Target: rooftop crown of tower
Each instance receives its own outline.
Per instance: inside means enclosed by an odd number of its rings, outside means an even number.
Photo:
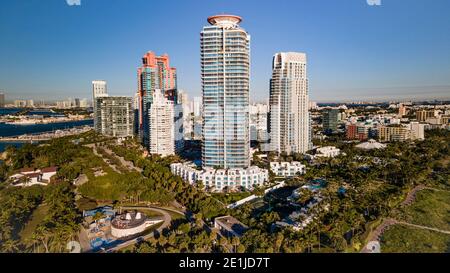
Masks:
[[[212,25],[214,25],[226,27],[230,27],[234,26],[238,24],[242,21],[242,18],[238,16],[234,15],[225,14],[223,15],[217,15],[208,17],[208,22]]]

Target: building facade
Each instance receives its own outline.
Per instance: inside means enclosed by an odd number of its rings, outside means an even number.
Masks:
[[[401,103],[399,105],[398,114],[399,118],[401,118],[407,114],[407,110],[406,106]]]
[[[425,138],[424,129],[425,131],[425,124],[422,124],[418,122],[410,122],[408,125],[408,129],[409,129],[411,133],[410,134],[411,140],[424,140]]]
[[[149,115],[150,119],[149,126],[150,133],[149,140],[149,152],[153,154],[158,154],[162,156],[166,156],[175,154],[174,127],[173,116],[174,118],[174,103],[165,97],[163,91],[156,89],[153,93],[152,103],[150,107]]]
[[[270,136],[271,150],[275,151],[279,153],[286,152],[287,154],[296,153],[304,153],[311,148],[309,113],[307,66],[306,54],[293,52],[275,54],[272,67],[272,77],[270,81]]]
[[[338,156],[340,153],[340,149],[333,146],[324,146],[326,147],[321,147],[316,149],[316,157],[321,157],[332,158]]]
[[[364,141],[368,139],[370,137],[373,130],[371,125],[363,123],[357,123],[355,124],[346,124],[345,130],[346,134],[346,139],[351,140],[357,140]]]
[[[333,133],[337,132],[338,125],[339,121],[339,112],[341,112],[337,109],[328,109],[324,111],[323,116],[323,131],[326,133]]]
[[[105,97],[108,96],[107,89],[107,85],[106,81],[100,80],[94,80],[96,81],[92,81],[92,87],[93,101],[92,99],[93,105],[93,109],[94,115],[97,115],[98,111],[97,110],[97,103],[96,99],[101,97]],[[99,118],[94,118],[94,129],[98,132],[102,131],[100,126],[101,126],[98,122]],[[59,107],[62,108],[71,108],[64,102],[63,101]]]
[[[250,122],[250,141],[256,141],[263,143],[268,142],[269,138],[267,124],[268,126],[268,104],[256,103],[258,104],[253,104],[249,106]]]
[[[181,149],[182,145],[183,130],[182,123],[182,107],[178,105],[177,77],[176,68],[170,66],[170,60],[168,55],[166,54],[159,56],[150,51],[145,54],[142,59],[142,65],[138,69],[138,114],[139,118],[138,123],[138,128],[139,136],[144,145],[149,148],[150,147],[151,129],[150,121],[151,121],[150,111],[156,89],[162,91],[166,99],[173,102],[174,108],[173,123],[181,124],[181,127],[177,129],[177,132],[182,131],[175,135],[176,146]],[[157,117],[153,117],[155,120]]]
[[[271,170],[276,176],[287,177],[293,177],[298,175],[299,174],[304,174],[306,171],[306,166],[296,161],[292,161],[294,162],[270,162],[270,166]]]
[[[185,181],[191,184],[201,181],[206,188],[211,191],[221,191],[226,188],[230,190],[238,190],[242,189],[251,190],[258,186],[259,187],[264,185],[268,181],[269,177],[268,170],[262,169],[256,166],[252,166],[245,169],[239,168],[219,169],[209,168],[205,168],[202,170],[198,170],[194,164],[182,163],[173,163],[171,166],[171,170],[173,174],[181,177]]]
[[[209,26],[205,26],[201,32],[201,72],[203,103],[202,115],[203,119],[202,154],[203,167],[230,168],[246,168],[250,166],[249,112],[248,114],[249,98],[250,70],[250,35],[238,25],[242,19],[233,15],[217,15],[208,18]]]
[[[380,126],[378,129],[378,137],[380,142],[402,141],[405,141],[411,139],[411,132],[407,127],[398,125],[396,126]]]
[[[94,114],[94,122],[96,125],[95,130],[103,135],[113,137],[133,137],[133,129],[134,115],[132,105],[132,97],[114,96],[109,96],[107,97],[97,97],[94,104],[96,111]]]
[[[426,121],[428,118],[435,117],[435,110],[419,110],[417,111],[416,112],[416,117],[417,121],[422,122]]]

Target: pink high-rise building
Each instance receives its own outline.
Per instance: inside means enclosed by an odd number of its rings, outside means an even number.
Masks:
[[[177,94],[177,77],[176,68],[170,66],[170,59],[168,55],[157,56],[154,52],[149,51],[142,57],[142,65],[138,69],[138,92],[139,118],[138,122],[139,130],[139,135],[145,146],[149,147],[150,135],[150,128],[149,124],[150,120],[150,111],[155,90],[161,90],[167,99],[174,102],[175,105],[178,101]]]

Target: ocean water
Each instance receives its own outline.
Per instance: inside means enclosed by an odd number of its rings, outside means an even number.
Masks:
[[[44,109],[34,109],[36,110],[32,110],[28,111],[27,115],[30,116],[36,115],[49,116],[55,117],[56,116],[64,116],[66,115],[57,113]]]
[[[24,109],[18,108],[0,108],[0,116],[3,115],[13,114],[19,112]]]
[[[0,123],[0,137],[11,136],[16,136],[26,134],[38,133],[47,132],[51,132],[56,130],[67,129],[75,127],[84,126],[86,125],[93,126],[93,119],[88,119],[90,120],[76,121],[57,123],[42,124],[26,125],[15,125]],[[0,142],[0,152],[3,152],[5,148],[9,145],[13,145],[19,147],[24,143],[10,142]]]

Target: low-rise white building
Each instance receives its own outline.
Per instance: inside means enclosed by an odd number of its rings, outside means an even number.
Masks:
[[[294,162],[270,162],[270,167],[272,172],[277,176],[287,177],[291,177],[295,176],[299,174],[304,174],[306,171],[306,166],[297,161],[292,161]]]
[[[316,149],[316,157],[335,157],[339,155],[341,150],[333,146],[324,146],[326,147],[321,147]]]
[[[29,168],[25,168],[21,169],[18,173],[11,176],[9,178],[13,186],[23,186],[25,187],[35,185],[41,185],[45,186],[49,183],[51,178],[57,173],[57,167],[47,167],[49,168],[37,169]]]
[[[354,147],[365,150],[380,149],[384,149],[388,145],[380,143],[372,139],[369,140],[369,141],[362,143],[359,144]]]
[[[121,238],[130,236],[138,234],[144,232],[146,228],[161,222],[164,220],[160,217],[149,218],[144,214],[140,212],[128,212],[128,213],[121,215],[116,216],[111,222],[111,235],[117,238]]]
[[[206,168],[202,170],[197,170],[194,164],[190,163],[173,163],[171,166],[171,172],[175,175],[180,176],[183,180],[192,184],[198,181],[202,181],[207,188],[213,191],[220,191],[225,188],[232,189],[237,189],[241,187],[250,190],[257,186],[261,186],[268,181],[268,170],[262,169],[256,166],[252,166],[245,169],[222,169]]]

